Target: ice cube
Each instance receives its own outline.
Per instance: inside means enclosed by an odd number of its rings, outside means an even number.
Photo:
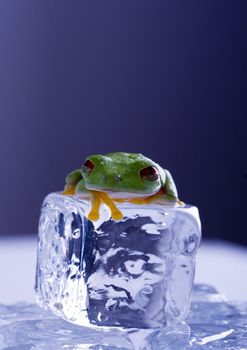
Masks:
[[[123,214],[123,220],[115,221],[111,219],[109,209],[103,205],[100,211],[100,217],[98,221],[92,222],[86,218],[91,208],[89,201],[70,196],[65,196],[59,193],[52,193],[45,198],[40,215],[36,283],[36,290],[39,304],[67,320],[83,326],[112,326],[141,328],[158,327],[166,325],[171,325],[184,319],[188,313],[194,277],[195,255],[199,246],[201,235],[200,221],[197,208],[193,206],[177,207],[170,207],[158,204],[139,205],[128,203],[124,203],[117,205]]]

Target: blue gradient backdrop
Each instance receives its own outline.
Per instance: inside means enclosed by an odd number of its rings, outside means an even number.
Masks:
[[[88,154],[118,151],[140,152],[150,157],[170,170],[176,182],[181,199],[199,206],[203,227],[204,237],[215,237],[228,239],[247,244],[247,169],[246,144],[247,82],[247,1],[81,1],[36,1],[1,0],[0,5],[0,196],[0,234],[36,233],[41,201],[48,192],[63,189],[65,175],[71,170],[81,165]]]

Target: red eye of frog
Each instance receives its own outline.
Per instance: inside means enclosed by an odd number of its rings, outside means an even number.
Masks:
[[[82,167],[82,171],[89,172],[91,172],[93,170],[94,166],[94,164],[89,159],[87,160],[86,160]]]
[[[155,167],[151,166],[149,166],[145,168],[140,171],[140,175],[143,180],[157,181],[159,177],[159,175],[158,171]]]

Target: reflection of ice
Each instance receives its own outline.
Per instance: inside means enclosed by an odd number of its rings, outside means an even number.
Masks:
[[[192,299],[191,310],[187,319],[187,323],[179,323],[175,325],[157,329],[133,329],[113,328],[107,329],[103,327],[91,328],[75,325],[41,309],[37,305],[17,304],[10,306],[0,305],[0,350],[41,350],[66,349],[115,350],[204,350],[222,349],[226,350],[241,349],[247,349],[247,303],[235,304],[229,303],[211,287],[201,285],[195,286]]]
[[[194,258],[200,242],[200,224],[197,209],[190,206],[182,207],[167,207],[157,204],[147,205],[123,204],[119,205],[124,216],[122,220],[118,222],[110,219],[108,210],[103,205],[100,214],[100,220],[93,223],[86,218],[90,207],[89,202],[57,194],[51,194],[45,200],[40,217],[36,289],[40,304],[65,318],[80,325],[88,325],[117,326],[146,328],[175,323],[184,319],[188,311],[194,275]]]

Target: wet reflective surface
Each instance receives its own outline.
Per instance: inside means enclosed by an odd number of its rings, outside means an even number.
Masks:
[[[225,301],[224,297],[216,292],[214,288],[200,284],[194,288],[191,308],[186,323],[179,323],[173,327],[169,326],[158,329],[102,328],[104,327],[88,328],[70,323],[48,312],[33,304],[0,305],[0,349],[18,350],[69,349],[117,350],[163,350],[167,349],[172,350],[219,349],[234,350],[247,349],[247,303],[236,304]]]

